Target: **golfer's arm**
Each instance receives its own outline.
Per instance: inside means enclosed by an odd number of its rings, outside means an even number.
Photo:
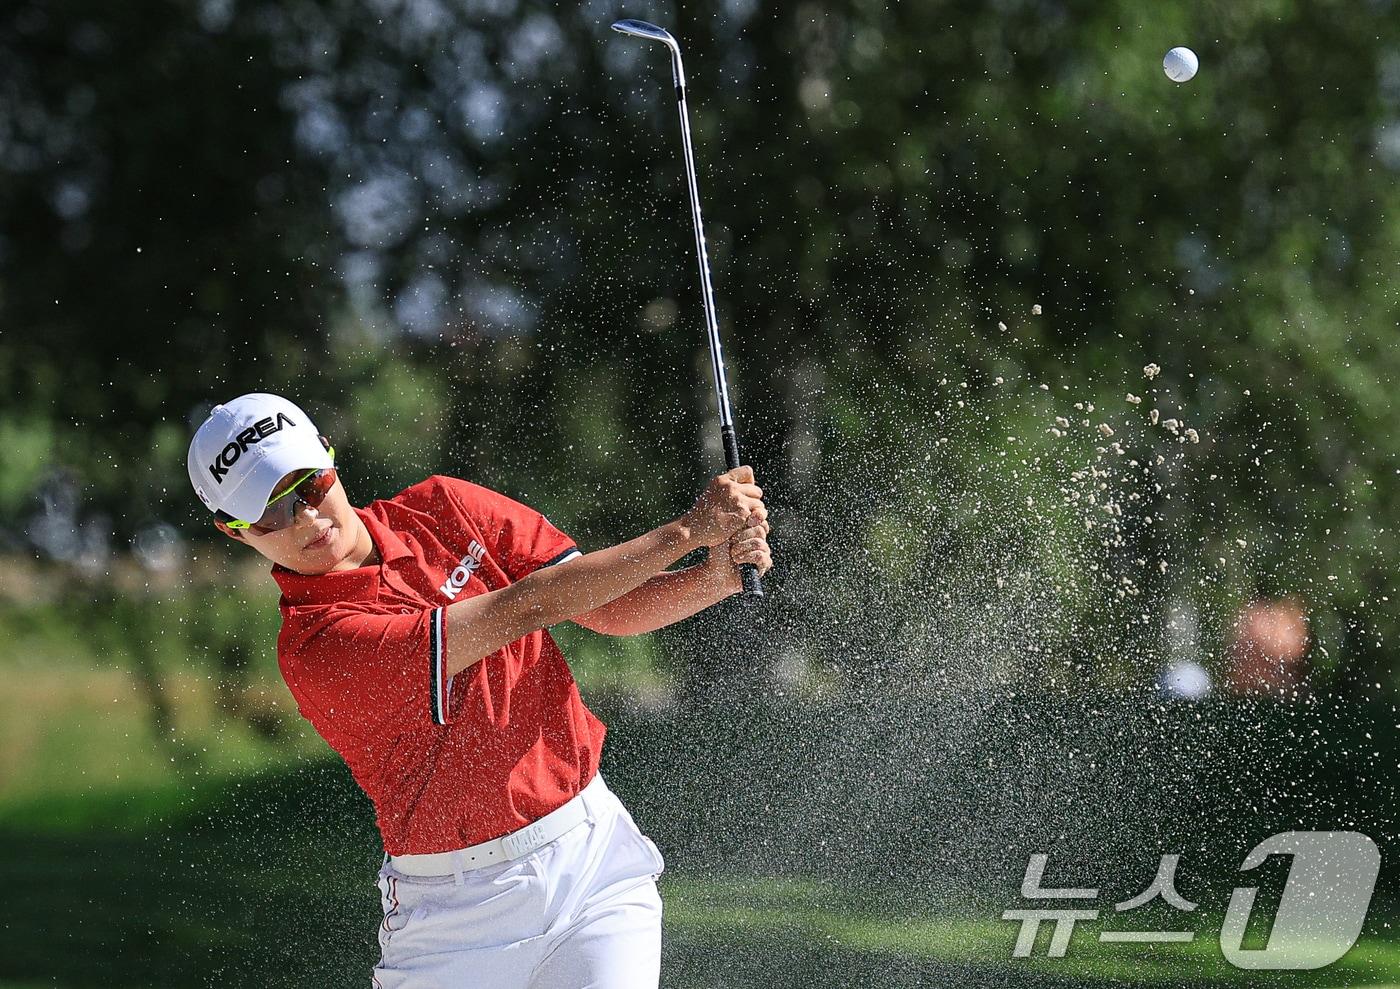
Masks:
[[[459,601],[447,609],[447,673],[449,677],[533,631],[554,625],[593,610],[635,589],[698,546],[688,526],[677,520],[622,544],[583,555],[533,573],[507,587]]]
[[[581,613],[573,619],[576,623],[593,631],[614,636],[625,636],[647,633],[683,620],[714,605],[737,592],[736,588],[727,586],[724,578],[700,564],[683,569],[657,574],[636,589],[587,613]]]

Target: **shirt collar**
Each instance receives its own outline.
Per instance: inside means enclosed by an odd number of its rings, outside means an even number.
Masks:
[[[380,558],[379,563],[353,569],[317,575],[301,574],[276,564],[271,571],[282,592],[285,605],[327,604],[343,601],[372,600],[377,594],[383,565],[406,556],[413,556],[413,552],[393,530],[368,509],[353,508],[367,529]]]

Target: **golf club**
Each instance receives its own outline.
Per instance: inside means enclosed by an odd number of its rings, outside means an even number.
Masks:
[[[741,465],[740,456],[729,397],[726,373],[713,296],[686,103],[683,67],[679,43],[669,32],[655,25],[640,20],[620,20],[612,24],[612,29],[621,33],[665,44],[670,51],[675,89],[678,101],[690,204],[694,226],[704,308],[718,404],[724,452],[728,470]],[[754,603],[764,595],[757,568],[753,564],[741,564],[744,599]]]

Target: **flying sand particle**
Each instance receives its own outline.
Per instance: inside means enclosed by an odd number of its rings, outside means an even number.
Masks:
[[[1143,369],[1144,376],[1149,380],[1153,380],[1159,375],[1161,370],[1160,366],[1155,363],[1148,363]]]

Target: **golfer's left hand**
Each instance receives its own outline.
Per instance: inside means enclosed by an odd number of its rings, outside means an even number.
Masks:
[[[743,589],[739,566],[746,563],[755,564],[761,578],[772,566],[771,550],[766,539],[771,527],[768,521],[751,517],[748,526],[733,534],[727,542],[711,548],[705,565],[721,574],[727,590],[735,594]]]

